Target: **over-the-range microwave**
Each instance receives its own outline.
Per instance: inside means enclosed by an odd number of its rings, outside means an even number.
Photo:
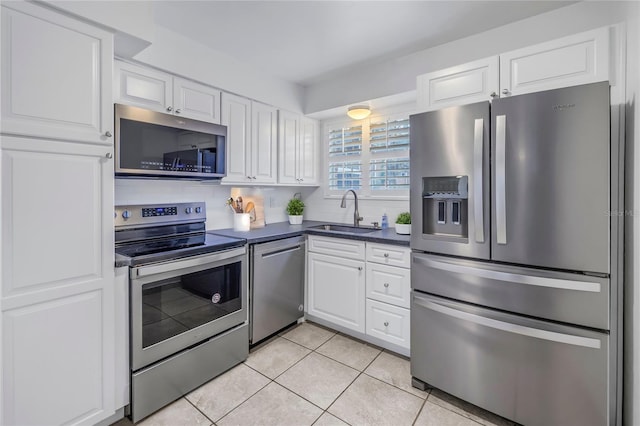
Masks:
[[[219,125],[125,105],[115,104],[115,175],[121,177],[135,177],[203,179],[220,179],[226,175],[225,158],[227,130],[226,126]]]

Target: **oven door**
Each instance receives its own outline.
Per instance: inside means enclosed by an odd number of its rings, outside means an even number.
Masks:
[[[243,323],[248,320],[247,297],[247,257],[246,246],[224,251],[132,268],[130,272],[132,368],[133,372],[139,369]]]

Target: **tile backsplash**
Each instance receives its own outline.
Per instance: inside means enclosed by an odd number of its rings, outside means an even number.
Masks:
[[[144,204],[205,201],[207,210],[207,219],[206,226],[207,230],[229,228],[233,227],[233,214],[226,205],[226,201],[231,195],[233,189],[242,194],[246,193],[250,198],[252,194],[262,194],[264,205],[264,217],[266,224],[288,221],[285,209],[288,201],[296,192],[300,192],[300,188],[284,187],[233,187],[209,181],[163,180],[157,179],[136,179],[118,178],[115,182],[115,205],[130,204]]]

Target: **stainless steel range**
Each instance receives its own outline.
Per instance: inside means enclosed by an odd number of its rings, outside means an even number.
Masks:
[[[247,261],[246,240],[205,233],[206,208],[204,203],[169,203],[154,205],[129,205],[116,207],[115,230],[116,253],[129,258],[131,361],[131,418],[136,422],[244,360],[248,356]]]

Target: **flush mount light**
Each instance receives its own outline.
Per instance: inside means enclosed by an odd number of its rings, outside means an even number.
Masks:
[[[363,119],[369,116],[371,113],[369,106],[363,105],[355,105],[357,106],[352,106],[348,108],[348,110],[347,115],[351,118],[356,120]]]

